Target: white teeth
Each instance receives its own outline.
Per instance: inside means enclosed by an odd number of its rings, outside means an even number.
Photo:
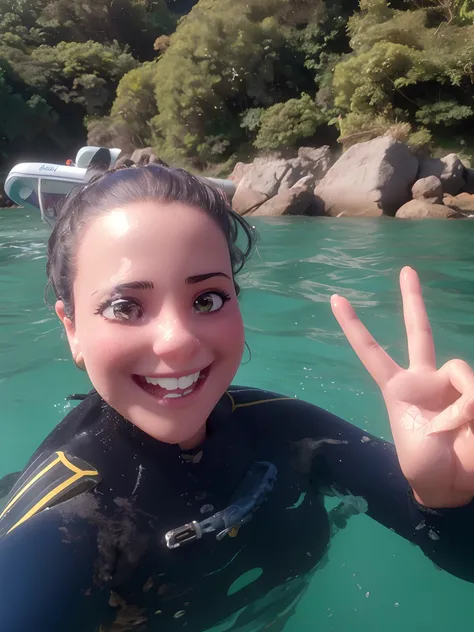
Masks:
[[[196,374],[192,374],[192,375],[180,377],[178,380],[179,389],[184,390],[190,387],[194,382],[194,375]]]
[[[158,383],[158,378],[146,377],[145,376],[145,381],[150,384],[156,386]]]
[[[183,390],[186,389],[198,380],[200,376],[200,372],[196,372],[187,376],[183,376],[179,378],[164,378],[146,377],[144,378],[146,382],[152,385],[157,386],[157,385],[166,390],[170,390],[171,391],[179,389]]]
[[[156,384],[163,388],[167,390],[175,390],[180,387],[179,386],[179,380],[175,378],[159,378],[156,380]]]
[[[183,394],[177,393],[169,393],[165,395],[164,395],[163,399],[168,398],[180,398],[190,394],[195,390],[191,388],[182,393]]]

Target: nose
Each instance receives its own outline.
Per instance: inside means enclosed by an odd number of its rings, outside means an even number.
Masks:
[[[197,356],[201,348],[201,343],[192,327],[191,319],[172,311],[165,314],[161,314],[157,322],[155,322],[153,337],[153,352],[162,359],[174,365],[180,365],[192,360]]]

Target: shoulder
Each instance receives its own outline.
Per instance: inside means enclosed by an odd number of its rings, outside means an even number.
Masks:
[[[226,392],[226,393],[232,404],[233,411],[243,407],[247,407],[266,404],[275,404],[278,402],[295,402],[295,399],[285,395],[270,391],[252,387],[232,385]]]
[[[93,489],[100,481],[100,473],[88,462],[63,450],[58,450],[51,452],[44,452],[36,457],[25,469],[12,489],[0,514],[0,537],[6,535],[37,514]]]
[[[338,418],[316,405],[277,392],[242,386],[233,386],[227,390],[227,394],[232,406],[232,412],[246,418],[252,419],[252,424],[257,420],[265,426],[271,427],[273,431],[280,429],[286,434],[294,434],[304,436],[315,436],[323,432],[325,427]]]
[[[239,421],[267,435],[284,439],[299,440],[305,438],[343,442],[361,441],[368,433],[364,432],[359,428],[324,409],[308,402],[272,391],[242,386],[232,386],[227,392],[227,396],[231,402],[232,412],[240,417]]]
[[[94,390],[74,407],[43,441],[31,457],[21,473],[12,477],[13,485],[0,515],[0,536],[4,535],[35,515],[94,488],[101,480],[100,470],[103,460],[98,453],[99,443],[95,440],[96,430],[104,418],[104,402]]]
[[[104,403],[100,396],[93,390],[78,404],[74,406],[58,425],[54,428],[39,446],[30,459],[27,465],[28,466],[36,460],[38,456],[47,452],[52,452],[74,443],[76,438],[83,437],[85,433],[93,431],[94,427],[98,426],[104,413]]]

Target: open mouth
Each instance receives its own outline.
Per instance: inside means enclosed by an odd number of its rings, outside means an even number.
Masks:
[[[199,392],[206,381],[210,371],[211,365],[203,369],[189,374],[176,377],[163,377],[132,375],[133,379],[138,386],[164,404],[170,405],[181,401]]]

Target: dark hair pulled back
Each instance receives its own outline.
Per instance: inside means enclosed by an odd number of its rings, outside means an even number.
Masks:
[[[224,193],[208,181],[197,177],[182,169],[171,168],[164,165],[149,164],[141,167],[118,168],[93,177],[89,183],[70,193],[63,204],[48,243],[47,262],[46,270],[48,282],[58,300],[63,301],[66,315],[72,319],[74,315],[73,283],[75,278],[76,256],[82,234],[90,219],[108,211],[144,201],[181,202],[201,209],[208,213],[221,229],[228,245],[235,286],[238,294],[239,288],[234,277],[242,268],[246,260],[252,252],[255,241],[254,231],[248,223],[231,209]],[[237,245],[237,240],[242,234],[243,246]]]

